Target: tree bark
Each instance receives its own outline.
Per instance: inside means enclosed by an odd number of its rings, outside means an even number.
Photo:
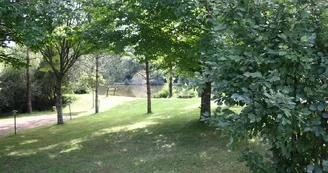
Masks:
[[[150,81],[149,63],[147,60],[146,65],[146,78],[147,94],[147,112],[148,114],[152,113],[151,104],[151,96]]]
[[[62,109],[62,88],[61,90],[62,82],[62,76],[57,76],[56,91],[56,101],[57,117],[57,123],[58,125],[63,124],[64,124]]]
[[[201,94],[201,107],[200,116],[200,120],[208,118],[211,116],[211,82],[209,81],[205,83],[205,88],[203,92]]]
[[[30,70],[30,63],[29,48],[27,48],[26,53],[26,61],[27,65],[26,70],[26,81],[27,97],[27,111],[28,113],[32,113],[32,104],[31,87]]]
[[[170,99],[173,95],[173,75],[171,72],[169,79],[169,97]]]
[[[98,99],[99,83],[99,55],[97,55],[95,56],[96,66],[96,79],[95,94],[95,113],[99,113],[99,106]]]

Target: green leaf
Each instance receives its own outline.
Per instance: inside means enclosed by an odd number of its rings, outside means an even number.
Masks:
[[[227,115],[234,114],[236,112],[234,112],[229,109],[223,109],[222,112]]]
[[[283,39],[286,40],[287,38],[288,37],[284,34],[279,34],[278,36]]]
[[[318,108],[314,105],[311,105],[309,109],[313,111],[316,111],[317,109]]]
[[[244,73],[244,76],[249,77],[258,78],[262,78],[262,76],[261,72],[255,72],[253,73],[248,72]]]
[[[280,79],[280,77],[278,76],[274,76],[268,80],[271,82],[279,81]]]
[[[287,117],[291,117],[291,114],[289,110],[287,109],[283,109],[284,112]]]
[[[322,169],[318,166],[316,166],[314,170],[315,173],[322,173]]]
[[[308,127],[304,129],[304,132],[308,132],[312,130],[312,128]]]
[[[303,17],[306,18],[310,16],[310,15],[307,11],[303,11],[302,14]]]
[[[283,116],[280,114],[278,114],[277,118],[278,116],[278,119],[281,119]]]
[[[229,55],[228,57],[230,60],[239,61],[243,58],[240,56],[233,55]]]
[[[301,39],[302,42],[307,42],[308,41],[308,37],[306,36],[302,36]]]
[[[307,172],[309,173],[313,173],[314,167],[314,165],[308,165],[307,168]]]
[[[323,167],[323,171],[328,171],[328,160],[323,160],[323,164],[322,162]]]
[[[279,55],[282,56],[283,56],[289,53],[286,51],[279,51]]]
[[[323,137],[326,142],[328,142],[328,134],[325,134],[324,137]]]
[[[322,117],[328,119],[328,113],[323,113]]]
[[[253,114],[249,114],[248,117],[250,119],[250,123],[252,123],[256,122],[256,116]]]
[[[325,109],[324,105],[320,105],[316,108],[320,111],[323,111]]]

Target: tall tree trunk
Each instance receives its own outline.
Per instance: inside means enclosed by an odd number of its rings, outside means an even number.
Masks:
[[[62,76],[57,76],[56,91],[56,101],[57,117],[57,123],[58,125],[63,124],[64,124],[62,109],[62,88],[61,90],[62,82]]]
[[[152,113],[151,106],[151,96],[150,81],[149,63],[147,60],[146,65],[146,78],[147,94],[147,112],[148,114]]]
[[[200,119],[205,118],[209,118],[211,115],[211,82],[209,81],[205,83],[205,88],[203,92],[201,94],[201,104]]]
[[[30,70],[30,63],[29,48],[27,48],[26,53],[26,61],[27,65],[26,70],[26,81],[27,97],[27,111],[28,113],[32,113],[32,104],[31,87]]]
[[[169,82],[169,97],[170,99],[173,95],[173,75],[174,74],[170,73]]]
[[[95,94],[95,113],[99,113],[99,104],[98,99],[99,83],[99,55],[97,54],[95,58],[96,64],[96,79]]]

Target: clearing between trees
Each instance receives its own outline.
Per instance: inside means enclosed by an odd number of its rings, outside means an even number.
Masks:
[[[57,121],[57,117],[55,113],[45,112],[43,114],[36,113],[39,115],[34,115],[34,113],[30,116],[27,114],[18,115],[17,122],[17,131],[19,131],[33,128],[47,124],[55,123]],[[85,94],[83,95],[73,95],[76,99],[71,106],[72,116],[74,118],[90,115],[94,114],[94,108],[90,106],[92,103],[92,94]],[[106,97],[102,96],[100,99],[101,106],[100,108],[100,112],[103,112],[123,103],[125,101],[138,99],[137,98],[127,97]],[[14,122],[13,117],[8,118],[0,119],[0,135],[7,135],[14,132]],[[68,105],[64,110],[64,119],[69,121],[70,117]]]
[[[228,149],[226,145],[228,139],[221,137],[220,132],[199,122],[199,99],[153,99],[154,113],[150,115],[145,114],[146,102],[144,98],[131,101],[127,101],[112,109],[96,115],[87,116],[67,121],[65,125],[47,125],[28,130],[22,131],[16,135],[12,135],[0,137],[1,148],[0,153],[0,172],[76,172],[221,172],[246,173],[248,169],[237,160],[240,148],[235,152]],[[252,147],[262,148],[252,143]]]

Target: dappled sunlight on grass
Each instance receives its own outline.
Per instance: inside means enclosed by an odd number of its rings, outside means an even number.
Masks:
[[[205,160],[209,160],[213,158],[207,154],[207,151],[204,151],[200,153],[200,158]]]
[[[95,110],[93,100],[93,95],[91,94],[78,94],[80,95],[75,95],[73,96],[77,99],[71,104],[71,108],[72,114],[77,114],[80,116],[89,115],[93,114]],[[123,104],[126,101],[136,100],[139,98],[122,97],[112,96],[108,97],[104,96],[99,96],[99,112],[103,112],[108,110],[113,107]],[[67,105],[63,110],[64,114],[69,114],[69,108]]]
[[[199,104],[199,99],[168,99],[154,100],[153,104],[154,114],[145,114],[146,108],[146,101],[141,99],[129,102],[103,113],[72,120],[61,126],[50,125],[23,132],[19,135],[0,138],[3,150],[0,150],[0,169],[7,172],[111,172],[208,172],[241,173],[248,172],[244,165],[236,162],[240,152],[230,151],[226,148],[227,139],[220,136],[220,132],[216,131],[212,128],[199,122],[199,108],[194,106]]]
[[[59,152],[60,153],[65,153],[80,149],[81,149],[80,143],[84,142],[89,139],[87,138],[77,138],[79,139],[74,139],[67,142],[66,141],[64,142],[58,143],[37,148],[32,146],[31,148],[25,149],[15,149],[15,146],[13,146],[6,148],[7,154],[5,155],[10,156],[19,156],[34,155],[40,152],[43,152],[55,149],[56,148],[60,148],[64,149]],[[40,140],[27,140],[21,143],[20,144],[20,145],[25,144],[32,144],[37,142]]]
[[[59,152],[61,153],[65,153],[80,149],[81,149],[81,147],[80,143],[85,142],[83,141],[86,141],[81,138],[77,139],[76,139],[69,141],[71,142],[65,143],[65,146],[63,147],[67,148]]]
[[[36,150],[32,150],[30,149],[28,150],[22,150],[14,151],[10,152],[7,156],[25,156],[35,154],[38,152]]]
[[[134,165],[136,166],[140,166],[138,165],[142,164],[146,162],[146,159],[135,158]]]
[[[39,152],[50,150],[55,148],[59,146],[61,144],[53,144],[55,145],[51,145],[43,147],[31,149],[25,149],[12,151],[14,150],[14,146],[13,148],[10,149],[12,150],[7,150],[8,154],[6,155],[11,156],[21,156],[37,154]]]
[[[55,144],[43,147],[36,149],[39,151],[44,151],[53,149],[59,146],[61,144],[59,143],[60,144]]]
[[[123,132],[126,131],[131,131],[137,129],[144,128],[150,125],[160,124],[158,122],[146,121],[144,122],[139,122],[134,124],[122,126],[117,126],[109,128],[103,129],[102,129],[99,131],[93,133],[92,135],[93,137],[98,136],[104,135],[110,133],[118,132],[123,131]]]
[[[27,140],[20,143],[20,145],[30,144],[38,142],[40,140],[33,139],[35,140]]]
[[[171,149],[172,148],[176,146],[177,145],[173,142],[170,144],[165,144],[161,147],[164,148]]]
[[[15,146],[16,145],[13,145],[9,146],[4,146],[4,151],[6,151],[7,152],[12,150]]]

